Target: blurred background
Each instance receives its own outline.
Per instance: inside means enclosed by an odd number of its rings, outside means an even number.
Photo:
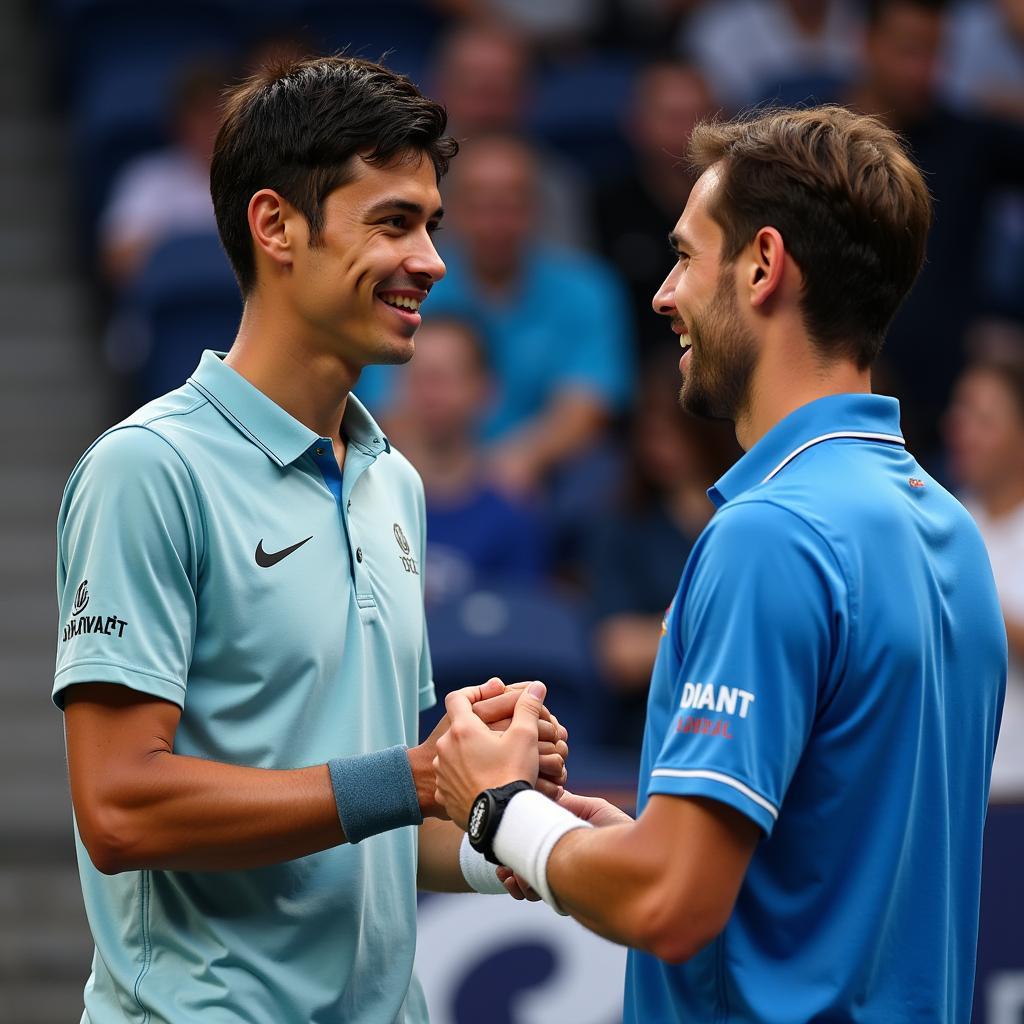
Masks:
[[[427,610],[439,692],[496,674],[548,680],[551,703],[573,733],[572,786],[632,802],[647,685],[661,623],[691,545],[713,511],[704,491],[739,454],[729,427],[695,422],[677,410],[678,348],[649,301],[672,262],[665,243],[693,184],[681,159],[694,121],[757,104],[839,102],[879,115],[903,134],[937,201],[927,266],[891,329],[875,390],[900,397],[909,448],[971,508],[988,543],[1011,639],[1011,674],[990,809],[975,1020],[998,1024],[1024,1022],[1024,379],[1024,0],[242,0],[4,0],[0,5],[0,909],[0,1020],[26,1024],[78,1021],[91,952],[75,867],[60,715],[49,701],[55,640],[54,523],[64,481],[85,445],[137,405],[184,382],[205,348],[228,349],[241,311],[236,285],[216,237],[207,177],[221,89],[276,53],[346,51],[390,64],[445,104],[463,150],[442,188],[448,215],[439,243],[450,273],[432,292],[411,365],[368,370],[356,391],[422,473],[428,500]],[[611,1024],[619,1018],[622,953],[538,912],[440,897],[422,903],[420,966],[436,1023],[563,1021],[567,1024]],[[504,955],[518,958],[510,989],[496,989],[489,967]]]

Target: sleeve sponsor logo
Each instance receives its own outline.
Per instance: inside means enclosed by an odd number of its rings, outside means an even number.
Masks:
[[[726,739],[733,739],[729,718],[745,719],[755,698],[754,693],[735,687],[705,683],[685,682],[679,706],[682,712],[710,711],[728,718],[712,718],[691,713],[679,715],[676,728],[677,733],[719,736]]]
[[[83,580],[76,592],[71,618],[64,627],[62,638],[62,644],[82,634],[99,633],[110,636],[122,637],[126,626],[126,621],[116,616],[82,615],[89,602],[88,580]]]

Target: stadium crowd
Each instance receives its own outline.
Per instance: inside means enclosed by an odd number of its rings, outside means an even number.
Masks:
[[[242,306],[216,234],[207,180],[222,86],[278,52],[339,50],[385,58],[445,104],[462,149],[441,189],[448,214],[438,243],[449,272],[430,295],[411,364],[368,370],[356,391],[423,476],[428,504],[427,600],[438,692],[490,676],[543,677],[578,746],[613,743],[638,752],[646,688],[661,627],[689,549],[714,511],[704,492],[739,454],[729,426],[698,422],[679,411],[675,340],[649,305],[672,260],[664,241],[693,184],[681,156],[697,120],[762,104],[846,103],[899,129],[926,175],[937,209],[925,269],[892,327],[874,387],[900,399],[907,443],[932,473],[959,493],[983,530],[1006,615],[1012,662],[992,797],[1024,799],[1024,4],[1021,0],[607,0],[540,4],[519,0],[158,0],[145,4],[51,0],[60,92],[73,126],[81,262],[97,293],[105,355],[122,385],[123,411],[183,383],[205,349],[229,348]]]

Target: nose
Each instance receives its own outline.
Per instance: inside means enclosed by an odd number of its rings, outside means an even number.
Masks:
[[[423,240],[408,257],[405,262],[405,268],[409,273],[429,277],[434,284],[445,276],[446,268],[429,235],[424,235]]]
[[[675,300],[675,293],[678,276],[678,268],[674,267],[662,283],[652,299],[652,307],[655,313],[665,316],[677,316],[677,311]]]

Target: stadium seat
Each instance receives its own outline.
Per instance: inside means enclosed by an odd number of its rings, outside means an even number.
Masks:
[[[216,235],[196,234],[171,238],[155,249],[126,298],[120,316],[121,322],[135,325],[138,357],[136,375],[138,399],[144,401],[181,385],[194,370],[204,349],[227,350],[234,341],[241,315],[241,299],[233,273]]]
[[[387,65],[422,84],[424,69],[443,19],[421,0],[348,0],[343,4],[333,0],[292,0],[291,6],[298,23],[323,52],[331,52],[344,48],[348,53],[374,60],[384,57]]]
[[[636,65],[630,57],[605,54],[550,66],[541,73],[532,105],[531,134],[568,156],[593,178],[606,178],[630,167],[630,150],[621,130],[632,91]]]
[[[550,703],[576,743],[584,746],[597,742],[602,725],[604,706],[603,694],[590,658],[585,629],[580,615],[574,605],[550,589],[538,587],[506,587],[499,590],[482,590],[428,607],[427,619],[439,705],[423,716],[422,725],[424,733],[444,714],[443,697],[450,690],[481,683],[494,674],[509,682],[541,678],[548,686]]]

